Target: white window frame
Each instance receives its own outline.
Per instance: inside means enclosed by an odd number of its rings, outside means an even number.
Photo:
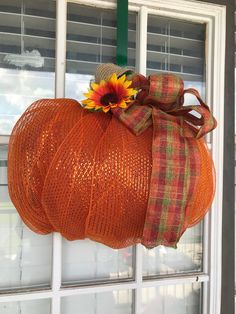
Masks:
[[[142,245],[136,245],[136,265],[134,281],[103,284],[62,288],[61,283],[61,269],[62,239],[59,233],[53,233],[53,251],[52,282],[51,289],[28,292],[14,292],[0,295],[0,302],[6,302],[45,299],[51,298],[52,303],[51,314],[60,314],[61,297],[67,296],[118,290],[130,289],[134,291],[135,314],[141,314],[141,304],[142,288],[173,284],[179,284],[199,282],[203,282],[203,314],[220,314],[221,302],[221,265],[222,221],[223,162],[224,104],[225,47],[226,19],[226,6],[194,1],[174,0],[129,0],[129,11],[137,12],[138,16],[137,39],[137,46],[136,67],[138,72],[146,75],[146,60],[147,26],[148,14],[151,14],[206,24],[206,99],[208,104],[212,104],[211,107],[219,125],[210,137],[212,155],[215,165],[217,181],[215,197],[210,214],[206,215],[204,226],[204,243],[203,272],[185,275],[169,276],[147,280],[142,279]],[[66,36],[67,11],[67,0],[57,0],[56,37],[56,73],[55,94],[58,99],[65,96]],[[116,1],[88,0],[74,0],[68,2],[72,2],[102,8],[116,8]],[[0,136],[0,144],[7,144],[9,139],[7,136]]]

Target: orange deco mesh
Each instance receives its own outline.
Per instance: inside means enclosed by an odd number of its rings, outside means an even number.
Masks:
[[[152,160],[151,155],[152,127],[138,137],[134,135],[114,117],[109,114],[97,113],[93,114],[83,110],[76,101],[68,99],[56,99],[54,100],[40,100],[31,105],[18,122],[14,128],[9,146],[9,170],[8,174],[10,195],[13,202],[24,222],[34,231],[45,234],[56,230],[69,240],[82,239],[87,237],[115,248],[125,247],[141,241],[148,199]],[[188,225],[192,225],[201,219],[212,200],[214,187],[214,181],[212,177],[213,167],[210,155],[207,151],[203,140],[198,140],[199,153],[204,160],[198,190],[191,205],[188,209]],[[202,198],[205,202],[200,206]]]
[[[202,136],[215,127],[216,123],[208,108],[194,89],[184,91],[182,80],[172,76],[159,75],[146,78],[139,76],[133,78],[139,93],[135,101],[128,103],[128,96],[124,96],[129,108],[124,108],[127,104],[109,92],[103,100],[106,106],[100,112],[96,104],[87,99],[85,104],[91,111],[84,109],[77,101],[70,99],[45,99],[37,101],[30,106],[15,125],[9,143],[8,179],[10,196],[23,221],[35,232],[45,234],[55,231],[59,232],[66,238],[70,240],[89,238],[115,248],[120,248],[140,243],[150,248],[160,244],[175,246],[184,231],[201,220],[211,205],[215,188],[215,177],[214,166],[208,149]],[[127,88],[116,87],[120,94],[127,92],[132,100],[134,93],[132,89],[127,89],[130,83],[126,83],[124,76],[119,80],[113,75],[109,84],[122,84]],[[182,106],[182,96],[187,92],[194,94],[200,102],[200,106]],[[177,107],[169,103],[166,112],[164,101],[161,107],[158,104],[164,92],[165,99],[180,99]],[[201,114],[201,119],[194,117],[190,113],[193,109]],[[168,86],[179,86],[172,90],[172,97],[168,96]],[[152,90],[148,91],[147,87],[140,88],[139,84],[150,84]],[[102,89],[111,88],[102,81]],[[98,90],[99,85],[93,84],[94,90]],[[113,100],[121,103],[116,108]],[[90,91],[89,97],[94,97],[94,91]]]

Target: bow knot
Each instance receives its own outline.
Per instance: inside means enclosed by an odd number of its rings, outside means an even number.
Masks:
[[[181,135],[185,137],[192,137],[199,138],[211,131],[216,127],[217,123],[208,106],[202,100],[197,90],[191,88],[184,90],[184,87],[182,79],[172,74],[162,74],[152,75],[147,78],[139,74],[132,77],[132,87],[137,89],[138,91],[136,98],[126,109],[116,108],[112,110],[113,114],[127,126],[134,134],[138,135],[145,131],[153,122],[152,116],[154,113],[153,108],[160,110],[171,116],[175,116],[179,121],[182,126],[181,131]],[[184,96],[188,93],[194,95],[197,99],[199,103],[198,105],[192,105],[184,106]],[[190,127],[186,129],[186,123]]]

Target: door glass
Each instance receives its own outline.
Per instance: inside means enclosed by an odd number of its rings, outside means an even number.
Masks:
[[[50,313],[51,304],[50,299],[44,299],[40,300],[25,301],[17,302],[6,302],[0,303],[0,313],[3,314],[50,314],[51,312]]]
[[[162,275],[192,272],[202,271],[202,233],[203,223],[201,223],[196,226],[187,230],[183,236],[178,244],[176,249],[160,246],[151,250],[143,249],[143,276],[149,276]]]
[[[34,101],[41,98],[54,98],[55,68],[55,25],[56,5],[55,1],[41,0],[36,1],[24,0],[0,0],[0,77],[5,79],[1,80],[0,89],[0,134],[10,134],[15,123],[25,109]]]
[[[70,242],[63,239],[63,248],[62,255],[63,257],[62,274],[63,285],[88,281],[92,282],[102,280],[119,280],[132,277],[133,275],[132,259],[133,255],[133,251],[132,247],[119,250],[115,250],[103,245],[90,240],[76,241]]]
[[[75,296],[71,296],[62,298],[62,309],[61,314],[75,314],[75,308],[77,313],[96,314],[132,314],[132,290],[117,290],[119,291],[114,291],[92,294],[88,294]]]
[[[101,63],[116,63],[116,11],[84,6],[72,3],[68,3],[67,30],[67,53],[66,76],[66,96],[81,101],[84,97],[83,93],[87,91],[90,82],[93,78],[96,68]],[[128,64],[129,68],[135,68],[136,31],[136,14],[130,12],[128,19]]]
[[[30,287],[30,288],[46,286],[50,286],[51,272],[52,239],[51,235],[43,236],[36,234],[29,230],[23,223],[15,209],[9,197],[7,183],[7,146],[0,145],[0,264],[1,268],[0,277],[0,290],[6,290]],[[20,305],[15,304],[16,308]]]
[[[195,283],[193,284],[181,284],[147,288],[142,288],[142,314],[191,314],[201,314],[201,284]]]
[[[148,20],[147,47],[147,75],[164,72],[169,72],[174,73],[182,77],[186,88],[192,87],[198,90],[204,100],[205,94],[205,25],[182,21],[154,15],[149,15]],[[152,250],[147,250],[143,248],[143,276],[162,275],[186,272],[202,271],[203,241],[203,222],[185,232],[178,244],[178,249],[168,248],[160,246]],[[188,95],[185,99],[185,104],[197,104],[196,100],[192,97]]]

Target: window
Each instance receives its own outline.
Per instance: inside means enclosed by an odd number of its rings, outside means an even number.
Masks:
[[[101,244],[87,240],[69,242],[56,233],[52,235],[42,236],[34,234],[22,223],[9,198],[7,190],[7,148],[9,135],[16,120],[26,107],[36,99],[50,97],[67,97],[81,100],[98,64],[106,62],[115,62],[116,48],[116,24],[115,1],[78,1],[68,2],[64,0],[41,0],[36,2],[28,0],[2,0],[0,6],[0,71],[4,78],[0,90],[0,253],[0,263],[3,270],[0,274],[0,312],[8,314],[18,313],[31,314],[72,314],[76,308],[77,313],[95,314],[122,313],[169,314],[174,312],[178,314],[219,314],[220,290],[220,233],[222,186],[218,184],[212,212],[206,218],[204,222],[187,231],[181,239],[178,250],[166,248],[161,246],[152,250],[147,250],[140,245],[119,250],[113,250]],[[214,134],[207,139],[214,158],[219,182],[222,175],[222,130],[223,94],[224,52],[225,12],[223,7],[178,0],[179,6],[170,1],[161,0],[156,3],[144,1],[130,1],[128,30],[129,34],[128,65],[146,75],[156,72],[170,71],[179,74],[184,79],[186,87],[197,87],[208,103],[213,103],[212,109],[220,124]],[[211,75],[214,66],[214,81]]]

